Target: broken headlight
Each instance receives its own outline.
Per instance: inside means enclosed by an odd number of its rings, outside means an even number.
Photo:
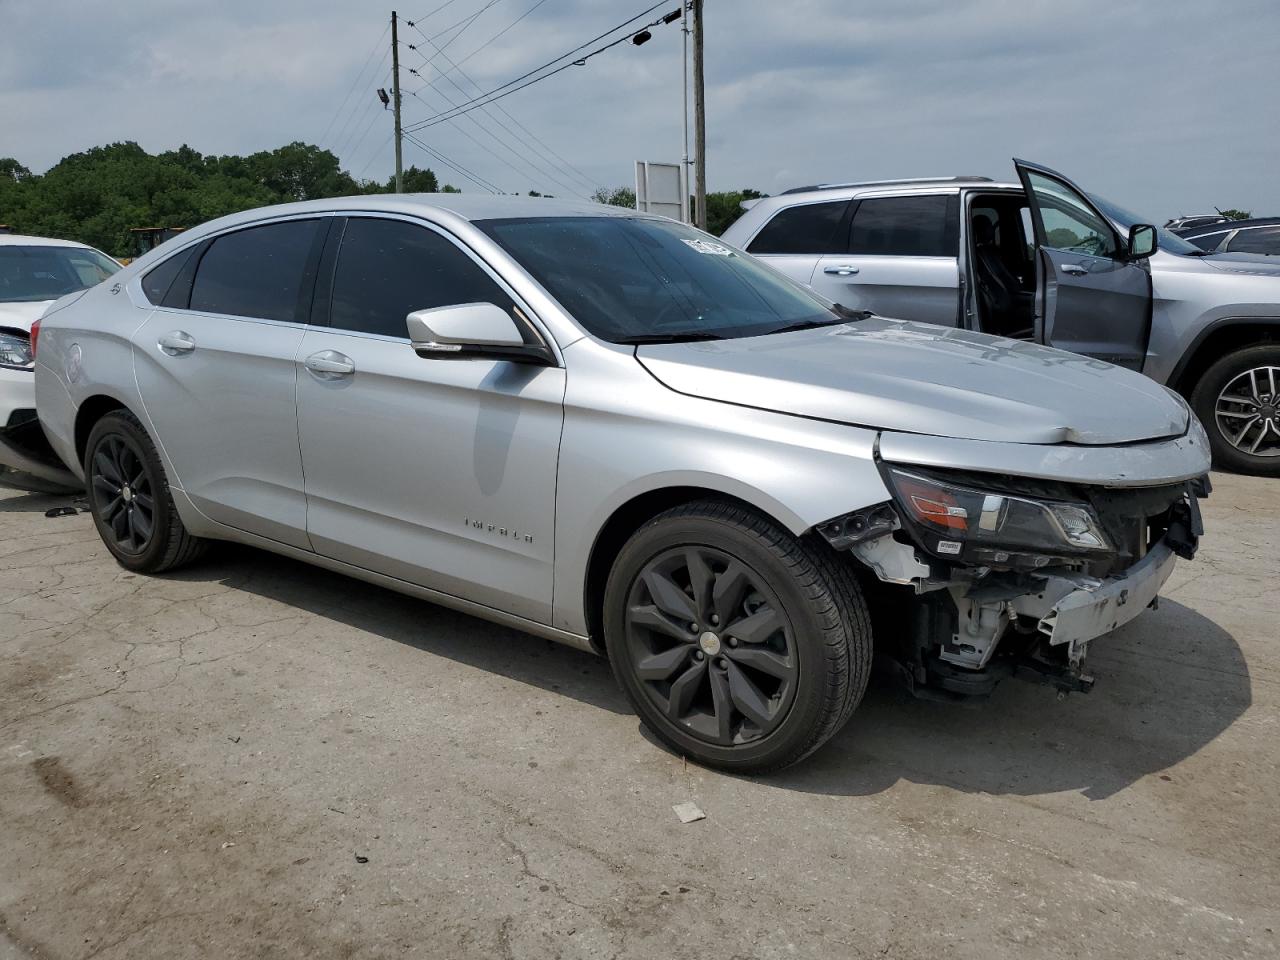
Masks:
[[[888,466],[886,470],[897,502],[908,520],[927,535],[926,549],[942,557],[951,556],[981,563],[1044,566],[1057,557],[1114,551],[1095,512],[1088,504],[1037,498],[995,490],[983,490]]]

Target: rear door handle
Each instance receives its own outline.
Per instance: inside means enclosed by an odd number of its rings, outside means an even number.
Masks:
[[[839,265],[831,265],[824,268],[824,273],[829,275],[840,276],[847,276],[859,273],[859,268],[855,266],[846,264]]]
[[[305,359],[304,364],[308,370],[317,375],[322,379],[334,379],[339,377],[352,375],[355,371],[355,363],[347,355],[331,350],[326,350],[310,355]]]
[[[1085,276],[1089,271],[1083,266],[1075,264],[1064,264],[1061,269],[1063,273],[1073,276]]]
[[[176,356],[192,352],[196,346],[194,338],[184,331],[176,330],[161,336],[158,341],[159,348],[165,353],[171,356]]]

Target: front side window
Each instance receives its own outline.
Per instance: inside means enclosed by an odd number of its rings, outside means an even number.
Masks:
[[[190,309],[210,313],[279,321],[299,321],[303,318],[305,285],[308,265],[323,222],[313,219],[281,222],[236,231],[216,238],[201,259],[192,284]]]
[[[1031,171],[1027,176],[1039,210],[1044,232],[1043,242],[1045,246],[1058,250],[1082,253],[1100,257],[1114,257],[1117,253],[1115,235],[1109,224],[1075,191],[1058,181]]]
[[[818,255],[844,252],[842,238],[837,237],[837,230],[849,205],[848,199],[843,201],[805,204],[784,209],[777,213],[751,241],[747,249],[751,254],[811,254]]]
[[[758,335],[788,327],[841,323],[849,315],[759,261],[691,227],[670,221],[626,216],[499,218],[475,223],[514,258],[593,335],[617,343],[662,342],[684,339],[718,339]]]
[[[0,302],[36,302],[56,299],[94,285],[118,271],[120,264],[95,250],[77,247],[49,245],[1,245],[0,250]]]
[[[880,197],[863,200],[856,209],[852,222],[848,252],[852,254],[903,256],[956,256],[958,240],[952,239],[948,198],[945,194],[903,197]]]
[[[1276,255],[1280,254],[1280,225],[1267,227],[1249,228],[1240,230],[1227,245],[1227,252],[1249,253]]]
[[[372,218],[350,218],[343,234],[333,284],[330,325],[342,330],[407,338],[406,317],[412,311],[486,301],[509,311],[514,302],[486,272],[454,243],[432,230],[403,221]]]

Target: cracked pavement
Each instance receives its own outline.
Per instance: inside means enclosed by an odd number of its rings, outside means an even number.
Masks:
[[[1280,481],[1216,475],[1200,558],[1179,565],[1157,609],[1093,646],[1094,692],[1058,700],[1049,689],[1009,681],[978,709],[911,701],[881,679],[847,728],[817,756],[778,777],[739,779],[685,765],[641,735],[603,660],[297,563],[229,545],[194,567],[160,579],[130,574],[111,562],[86,515],[45,518],[63,499],[0,491],[0,960],[166,957],[732,958],[1277,957],[1280,949],[1280,593]],[[694,799],[707,819],[683,826],[670,807]]]

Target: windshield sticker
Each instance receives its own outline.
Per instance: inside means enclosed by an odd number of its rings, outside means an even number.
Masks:
[[[682,238],[682,241],[696,251],[704,254],[718,256],[733,256],[733,251],[727,247],[708,240]]]

